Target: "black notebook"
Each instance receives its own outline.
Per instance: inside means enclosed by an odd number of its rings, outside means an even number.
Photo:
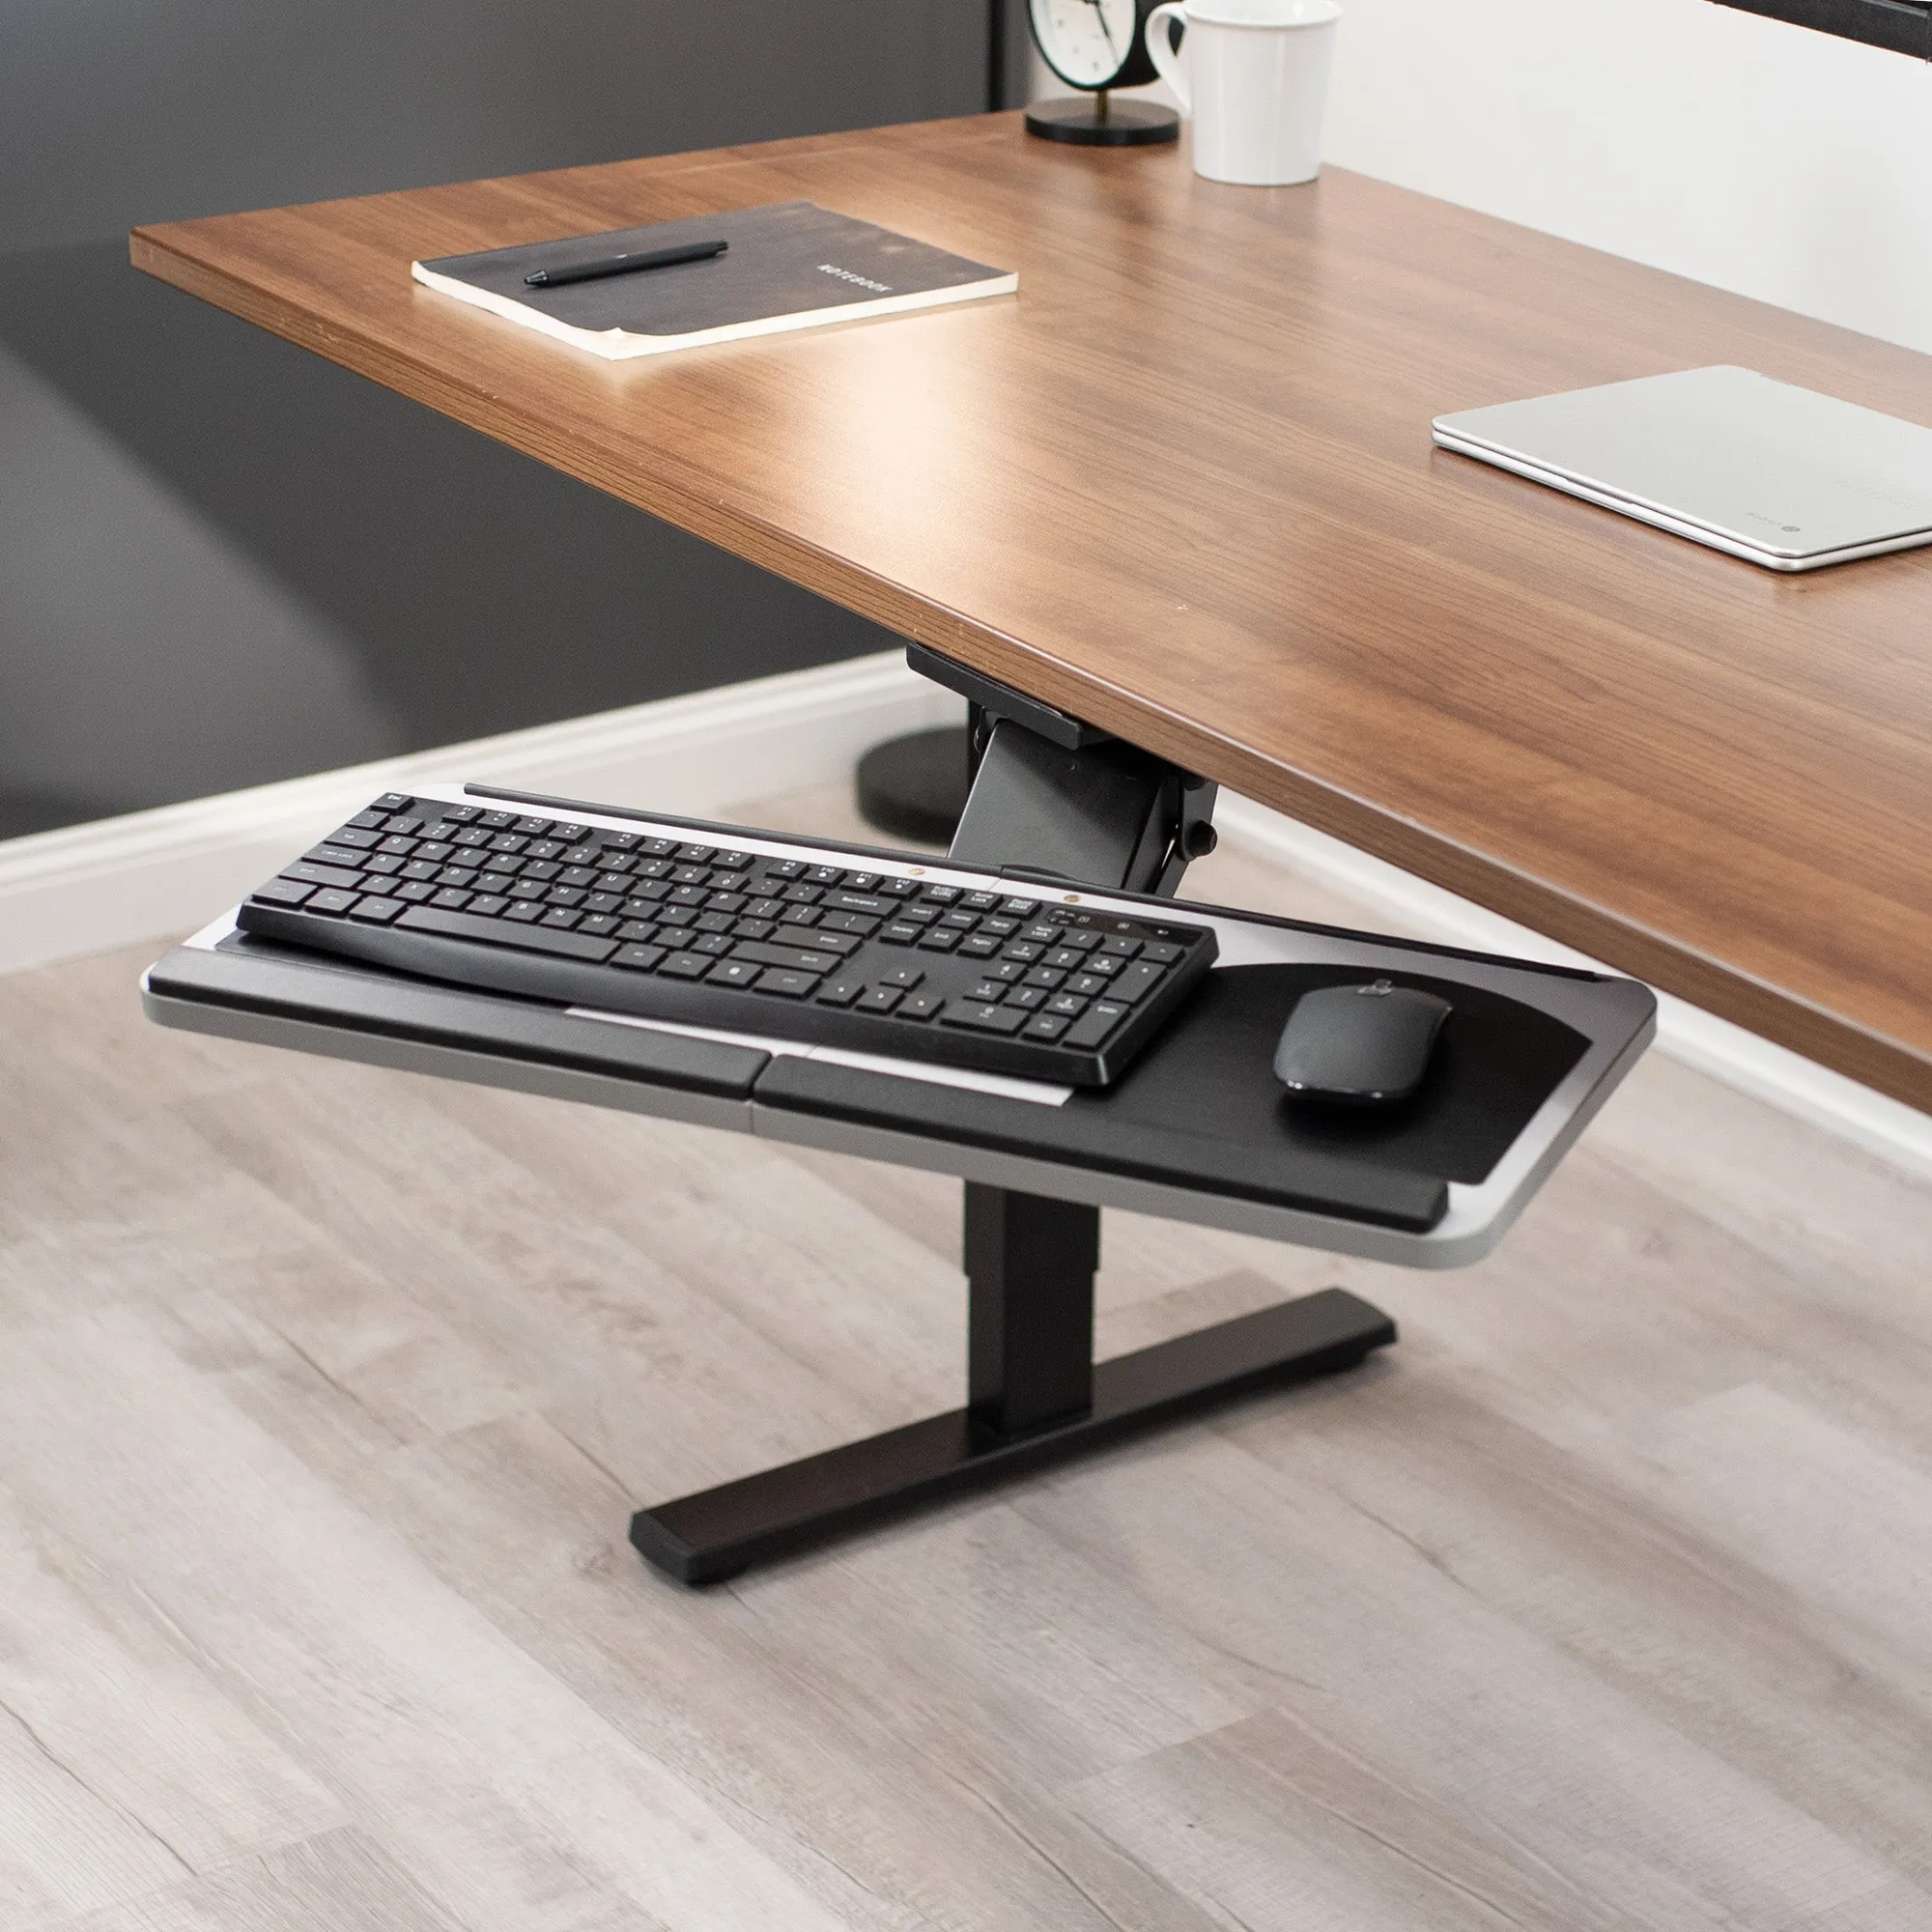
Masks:
[[[803,200],[412,264],[415,281],[612,360],[1009,294],[1018,276]],[[714,258],[550,288],[526,286],[526,274],[631,252],[722,239],[729,247]]]

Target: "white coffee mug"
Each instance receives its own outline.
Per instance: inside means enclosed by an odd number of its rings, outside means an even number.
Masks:
[[[1170,0],[1149,14],[1145,31],[1149,56],[1193,121],[1193,170],[1207,179],[1244,185],[1290,185],[1314,180],[1319,170],[1320,146],[1336,26],[1343,9],[1332,0]],[[1170,43],[1170,22],[1179,22],[1185,31],[1179,58]]]

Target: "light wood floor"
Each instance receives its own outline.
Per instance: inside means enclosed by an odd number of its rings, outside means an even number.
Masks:
[[[1366,1292],[1401,1320],[1403,1346],[1348,1379],[1274,1398],[703,1595],[648,1575],[625,1545],[627,1508],[953,1405],[963,1371],[956,1183],[694,1130],[176,1036],[144,1026],[125,954],[0,981],[0,1929],[113,1932],[720,1932],[720,1928],[1361,1932],[1702,1927],[1926,1932],[1932,1911],[1932,1197],[1848,1150],[1656,1057],[1638,1071],[1496,1257],[1463,1275],[1423,1276],[1114,1215],[1105,1230],[1102,1353],[1333,1281]],[[1251,866],[1217,858],[1190,882],[1198,894],[1335,915]],[[841,800],[781,800],[758,816],[838,829]]]

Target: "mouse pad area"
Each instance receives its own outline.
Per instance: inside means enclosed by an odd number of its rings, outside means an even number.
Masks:
[[[1463,981],[1397,971],[1366,975],[1359,966],[1283,963],[1216,968],[1194,997],[1122,1079],[1105,1091],[1077,1093],[1063,1111],[1069,1116],[1091,1114],[1115,1134],[1142,1126],[1260,1147],[1280,1146],[1464,1183],[1480,1183],[1588,1047],[1586,1037],[1557,1019],[1492,990]],[[1422,1084],[1411,1099],[1384,1109],[1357,1109],[1291,1098],[1273,1075],[1273,1058],[1282,1030],[1301,994],[1328,985],[1360,983],[1370,976],[1436,994],[1452,1003]]]

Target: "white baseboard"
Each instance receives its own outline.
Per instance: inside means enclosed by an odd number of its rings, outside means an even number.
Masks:
[[[484,781],[605,803],[646,805],[680,815],[706,817],[738,801],[841,779],[867,746],[894,734],[959,721],[963,701],[911,672],[895,651],[485,739],[0,842],[0,974],[193,929],[237,900],[288,859],[384,790],[409,790],[412,782]]]
[[[958,721],[964,713],[958,698],[910,672],[896,651],[0,843],[0,974],[185,931],[210,919],[378,792],[430,781],[488,781],[591,801],[640,805],[700,818],[748,799],[844,779],[865,748],[897,733]],[[1544,937],[1268,809],[1223,792],[1216,821],[1229,843],[1360,904],[1366,921],[1440,942],[1583,966],[1595,964]],[[1662,997],[1659,1047],[1675,1058],[1856,1143],[1911,1174],[1932,1179],[1932,1119],[1667,995]]]
[[[1215,824],[1229,843],[1352,899],[1377,921],[1386,921],[1406,933],[1438,942],[1602,971],[1600,963],[1346,843],[1250,801],[1222,793]],[[1860,1145],[1908,1173],[1932,1179],[1932,1118],[1668,994],[1660,994],[1658,1049],[1691,1066]]]

